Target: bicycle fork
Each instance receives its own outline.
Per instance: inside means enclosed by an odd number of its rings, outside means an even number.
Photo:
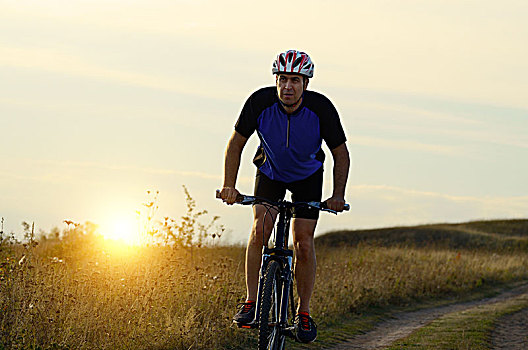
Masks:
[[[264,278],[269,261],[275,260],[279,262],[281,266],[280,275],[281,284],[280,299],[276,301],[280,306],[280,316],[278,322],[281,328],[287,326],[288,302],[291,291],[292,282],[293,251],[288,249],[280,249],[264,247],[263,248],[261,267],[259,274],[259,280],[256,304],[255,317],[251,328],[258,327],[258,323],[260,314],[261,292],[263,290]]]

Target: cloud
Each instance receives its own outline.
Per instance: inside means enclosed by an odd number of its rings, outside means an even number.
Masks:
[[[35,47],[14,47],[0,46],[0,66],[12,67],[64,74],[81,78],[153,89],[163,90],[177,93],[181,95],[190,95],[214,98],[232,98],[233,94],[228,89],[217,89],[217,84],[211,83],[205,89],[200,83],[191,81],[181,75],[176,78],[159,75],[147,74],[136,71],[118,69],[95,63],[75,54],[71,54],[64,50]]]
[[[145,174],[165,176],[180,176],[188,178],[210,180],[214,180],[221,184],[223,178],[221,173],[211,173],[199,171],[191,171],[163,168],[143,167],[132,165],[124,165],[85,161],[63,161],[41,160],[26,160],[15,164],[11,164],[12,171],[0,171],[0,178],[9,181],[13,180],[18,181],[24,181],[62,184],[66,181],[78,182],[80,176],[86,175],[89,172],[108,171],[120,173],[135,174],[141,173]],[[250,176],[238,176],[239,183],[250,184],[255,180]],[[30,168],[40,175],[26,175],[26,168]],[[19,163],[24,163],[22,167]]]
[[[282,26],[268,26],[276,7],[285,12],[297,11],[297,4],[276,1],[257,3],[238,1],[159,1],[114,1],[65,2],[61,1],[31,2],[13,2],[5,7],[0,17],[9,29],[16,28],[13,38],[24,37],[29,23],[46,33],[32,38],[40,39],[35,45],[55,45],[54,36],[68,37],[71,45],[86,50],[95,42],[106,42],[97,49],[106,50],[109,55],[115,55],[116,47],[121,51],[129,44],[135,44],[128,55],[140,54],[138,36],[158,44],[157,50],[164,50],[167,46],[182,47],[180,56],[207,56],[201,67],[215,67],[212,73],[227,66],[236,67],[238,71],[251,72],[263,62],[269,63],[278,50],[298,45],[313,55],[319,72],[325,72],[316,79],[330,84],[416,93],[428,92],[432,95],[469,98],[480,101],[490,101],[526,106],[527,66],[526,32],[521,14],[527,6],[517,1],[482,1],[477,8],[458,2],[428,1],[418,7],[416,1],[401,1],[396,4],[385,1],[359,2],[335,1],[322,2],[308,1],[303,6],[312,9],[304,14],[304,21],[312,24],[303,28],[303,35],[289,37],[284,35]],[[143,80],[146,86],[174,89],[171,83],[160,77],[138,75],[117,69],[96,68],[93,72],[124,82]],[[155,58],[156,65],[167,66],[171,64],[165,55]],[[336,37],[342,44],[340,53],[336,54],[333,41],[328,37]],[[80,44],[63,33],[81,33]],[[212,47],[233,53],[218,57]],[[211,53],[196,55],[196,49]],[[219,83],[217,92],[226,93]],[[190,68],[182,64],[181,72]],[[16,39],[6,38],[16,45]],[[147,52],[155,57],[159,52]],[[253,68],[248,66],[247,62],[253,62]],[[251,17],[248,13],[261,15]]]
[[[383,185],[357,185],[351,187],[349,191],[352,208],[352,224],[361,227],[373,227],[418,224],[438,222],[455,222],[479,219],[508,218],[519,218],[526,217],[528,210],[528,196],[524,195],[518,196],[470,196],[449,194]]]
[[[477,103],[469,100],[455,99],[445,99],[425,94],[419,95],[411,95],[402,92],[398,93],[381,90],[368,90],[349,88],[338,89],[328,86],[332,91],[331,97],[337,98],[337,104],[342,111],[343,119],[351,124],[354,136],[349,139],[353,144],[358,136],[357,144],[404,149],[409,149],[416,146],[416,150],[427,151],[438,154],[479,157],[482,153],[482,145],[515,147],[522,149],[528,148],[528,125],[525,121],[528,111],[525,109]],[[415,145],[406,141],[399,141],[403,136],[416,141]],[[436,144],[430,141],[435,140]]]
[[[399,149],[423,152],[446,155],[457,156],[463,155],[464,151],[463,149],[455,146],[442,145],[438,144],[429,144],[411,140],[406,140],[390,139],[371,137],[355,136],[350,139],[349,144],[373,147],[377,147],[395,149]]]
[[[31,161],[32,163],[50,167],[60,172],[65,168],[74,169],[83,169],[106,170],[120,172],[138,173],[143,173],[161,175],[176,175],[206,179],[213,179],[217,180],[221,179],[221,176],[217,174],[212,174],[204,172],[194,171],[187,171],[171,169],[157,168],[133,166],[129,165],[110,164],[98,162],[80,161],[81,162],[66,161],[35,160],[37,161]]]
[[[5,47],[0,47],[0,65],[54,72],[73,75],[92,79],[105,80],[131,85],[175,91],[181,93],[186,92],[171,81],[159,77],[128,71],[108,68],[92,63],[77,56],[71,55],[65,52],[53,49],[39,48]]]
[[[468,196],[456,195],[427,191],[422,191],[394,186],[384,185],[356,185],[351,187],[352,192],[364,193],[380,192],[384,193],[397,194],[406,196],[410,196],[426,198],[440,198],[455,202],[471,202],[488,203],[492,205],[503,203],[507,201],[514,201],[518,200],[525,204],[528,209],[528,196],[506,196],[502,197],[484,196]]]

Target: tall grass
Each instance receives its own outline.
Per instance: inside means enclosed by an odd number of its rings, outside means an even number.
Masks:
[[[342,247],[338,248],[320,247],[318,257],[317,289],[313,301],[315,315],[339,315],[345,312],[361,312],[370,306],[403,305],[427,298],[453,296],[466,293],[484,285],[493,285],[528,278],[528,254],[501,254],[478,251],[461,253],[453,250],[437,250],[433,248],[422,249],[395,247],[376,247],[364,245],[353,247]]]
[[[244,344],[245,335],[234,331],[229,321],[233,306],[242,294],[243,280],[241,262],[241,250],[237,248],[202,249],[191,255],[187,250],[164,247],[122,248],[95,244],[87,248],[90,254],[71,254],[67,257],[56,257],[45,253],[57,247],[38,247],[30,260],[26,258],[20,265],[21,256],[28,256],[28,250],[17,248],[14,253],[4,259],[8,264],[3,271],[0,299],[0,344],[7,349],[48,348],[101,349],[185,349],[194,348],[211,349],[222,348],[226,338]]]
[[[48,240],[36,246],[5,242],[0,247],[0,349],[248,349],[254,345],[254,333],[233,328],[231,321],[236,305],[244,296],[244,249],[240,247],[196,248],[191,255],[190,249],[165,246],[125,247],[110,244],[96,237],[78,236],[69,240]],[[407,304],[420,299],[465,293],[485,285],[501,283],[528,278],[528,252],[521,249],[476,249],[410,245],[378,246],[370,242],[329,246],[320,242],[317,247],[318,263],[316,287],[312,303],[312,313],[322,328],[348,313],[361,312],[373,306]]]

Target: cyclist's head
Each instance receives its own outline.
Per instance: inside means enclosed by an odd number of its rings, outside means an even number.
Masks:
[[[282,104],[287,107],[295,107],[300,101],[304,92],[308,86],[309,78],[313,77],[313,72],[314,66],[310,58],[306,53],[295,50],[289,50],[279,54],[273,64],[272,72],[276,75],[276,81],[278,97]]]
[[[289,107],[294,108],[298,105],[302,98],[307,85],[307,77],[305,81],[303,76],[299,74],[283,73],[279,73],[276,77],[276,81],[277,95],[280,101],[284,107]]]

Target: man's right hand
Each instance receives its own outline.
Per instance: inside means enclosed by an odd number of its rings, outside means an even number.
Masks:
[[[223,187],[220,193],[222,200],[226,203],[230,205],[234,204],[238,195],[240,194],[238,190],[237,190],[233,187]]]

